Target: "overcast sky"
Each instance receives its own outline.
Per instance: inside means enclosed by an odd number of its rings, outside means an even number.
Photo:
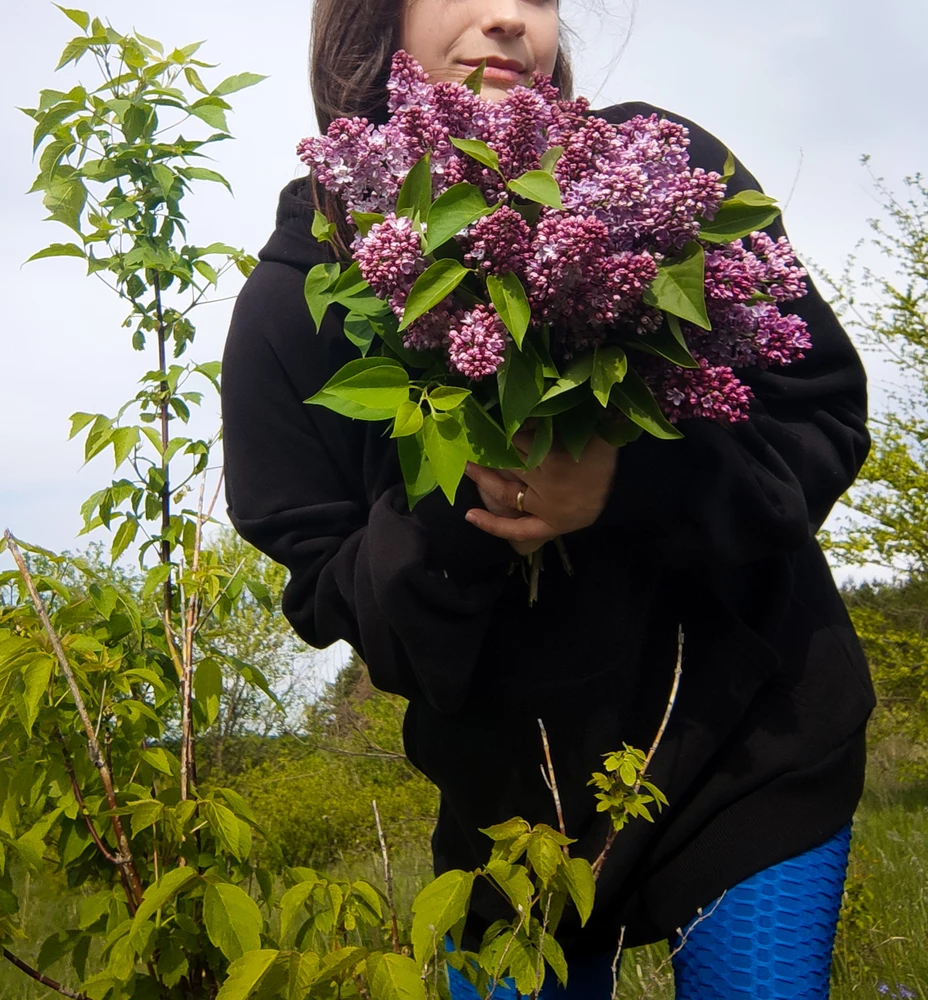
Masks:
[[[773,195],[789,203],[785,219],[796,250],[836,272],[878,208],[859,156],[871,153],[874,170],[899,189],[904,176],[928,169],[928,134],[924,104],[928,43],[928,5],[922,0],[888,0],[876,6],[856,0],[782,0],[774,6],[751,0],[718,0],[710,5],[683,0],[642,0],[625,55],[608,75],[629,24],[623,4],[610,4],[613,17],[586,16],[568,0],[563,10],[582,36],[575,55],[579,92],[594,97],[594,108],[628,100],[645,100],[692,118],[724,140]],[[34,105],[40,88],[68,89],[76,82],[99,85],[91,62],[54,74],[60,51],[77,30],[51,3],[30,0],[7,10],[4,20],[8,39],[2,63],[0,268],[4,305],[0,407],[4,443],[0,479],[0,528],[57,550],[78,546],[79,503],[110,479],[110,457],[99,457],[83,470],[81,445],[67,440],[69,414],[78,410],[113,413],[155,358],[130,351],[120,303],[100,282],[85,277],[79,260],[22,261],[50,242],[74,239],[62,225],[44,222],[40,195],[25,195],[36,173],[30,154],[32,122],[14,108]],[[310,1],[166,0],[147,5],[125,1],[91,10],[124,33],[134,28],[171,46],[207,40],[199,56],[221,67],[203,74],[211,85],[233,72],[252,71],[271,77],[259,86],[231,97],[234,141],[215,146],[216,166],[231,180],[234,199],[217,186],[184,202],[193,241],[225,241],[256,253],[270,233],[279,188],[303,171],[292,152],[298,138],[315,130],[306,70]],[[232,304],[207,305],[194,314],[199,336],[189,355],[199,361],[219,358]],[[868,361],[876,399],[887,370]],[[203,428],[216,423],[217,407],[211,399]],[[234,295],[239,283],[231,277],[220,294]]]

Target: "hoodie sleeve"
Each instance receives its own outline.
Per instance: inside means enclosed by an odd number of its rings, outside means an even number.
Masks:
[[[509,544],[486,534],[464,520],[465,511],[480,502],[471,482],[465,478],[453,508],[437,490],[409,512],[394,449],[382,446],[383,424],[364,424],[304,403],[353,353],[341,330],[342,317],[332,308],[317,334],[303,298],[304,269],[273,261],[262,261],[246,282],[235,307],[224,353],[222,395],[226,486],[229,520],[245,539],[291,571],[281,607],[301,638],[319,648],[343,638],[364,658],[376,686],[411,698],[424,696],[439,710],[452,711],[464,696],[497,596],[502,589],[513,554]]]
[[[812,345],[804,360],[782,367],[744,369],[736,373],[755,393],[748,420],[729,426],[695,418],[680,423],[684,438],[670,443],[646,435],[620,452],[612,494],[599,522],[647,537],[666,561],[680,564],[719,559],[730,565],[744,564],[801,547],[815,535],[836,502],[852,484],[868,453],[866,377],[858,354],[829,306],[809,279],[807,296],[780,307],[806,320]],[[692,165],[721,171],[728,151],[720,141],[690,121],[647,105],[624,105],[598,113],[615,121],[655,111],[690,128]],[[759,187],[755,178],[739,162],[728,193]],[[774,240],[786,234],[780,219],[765,230]]]

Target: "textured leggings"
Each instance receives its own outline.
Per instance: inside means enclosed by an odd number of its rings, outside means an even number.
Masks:
[[[679,938],[670,945],[680,950],[673,959],[675,1000],[827,1000],[833,947],[841,902],[850,844],[850,823],[824,844],[758,873],[727,891],[718,901],[705,907],[703,918],[692,921],[684,931],[682,948]],[[613,986],[611,967],[613,956],[607,954],[572,960],[567,988],[562,990],[552,973],[547,975],[540,1000],[610,1000]],[[477,993],[462,975],[449,967],[449,983],[453,1000],[477,1000]],[[516,1000],[517,995],[511,982],[499,985],[494,995],[499,1000]]]

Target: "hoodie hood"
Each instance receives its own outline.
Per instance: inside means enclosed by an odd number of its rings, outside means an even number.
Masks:
[[[335,257],[329,245],[320,242],[311,234],[315,208],[312,200],[310,179],[308,175],[289,182],[281,192],[276,217],[276,228],[268,242],[258,255],[260,260],[281,263],[307,271],[317,264],[334,262]]]

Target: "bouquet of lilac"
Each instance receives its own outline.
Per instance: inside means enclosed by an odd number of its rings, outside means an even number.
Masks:
[[[785,238],[775,241],[761,231],[780,214],[773,199],[750,189],[725,198],[735,162],[730,155],[723,175],[689,166],[687,129],[655,115],[614,125],[590,114],[587,100],[563,101],[548,77],[536,75],[530,87],[516,86],[499,104],[481,100],[482,66],[464,82],[430,82],[417,62],[402,50],[394,56],[388,88],[390,120],[377,128],[363,118],[335,120],[324,137],[303,139],[297,152],[325,188],[339,196],[353,233],[351,266],[320,264],[307,274],[305,295],[317,329],[331,304],[347,308],[344,333],[361,351],[307,401],[356,419],[392,422],[410,505],[439,485],[452,502],[467,461],[498,468],[535,467],[557,439],[577,459],[594,433],[620,446],[646,432],[663,439],[680,438],[678,422],[694,416],[729,423],[747,419],[752,391],[735,376],[734,368],[790,364],[811,345],[805,323],[777,306],[806,294],[805,275]],[[511,445],[513,435],[528,420],[534,431],[531,453],[523,458]],[[337,224],[317,211],[312,233],[321,240],[332,240]]]

